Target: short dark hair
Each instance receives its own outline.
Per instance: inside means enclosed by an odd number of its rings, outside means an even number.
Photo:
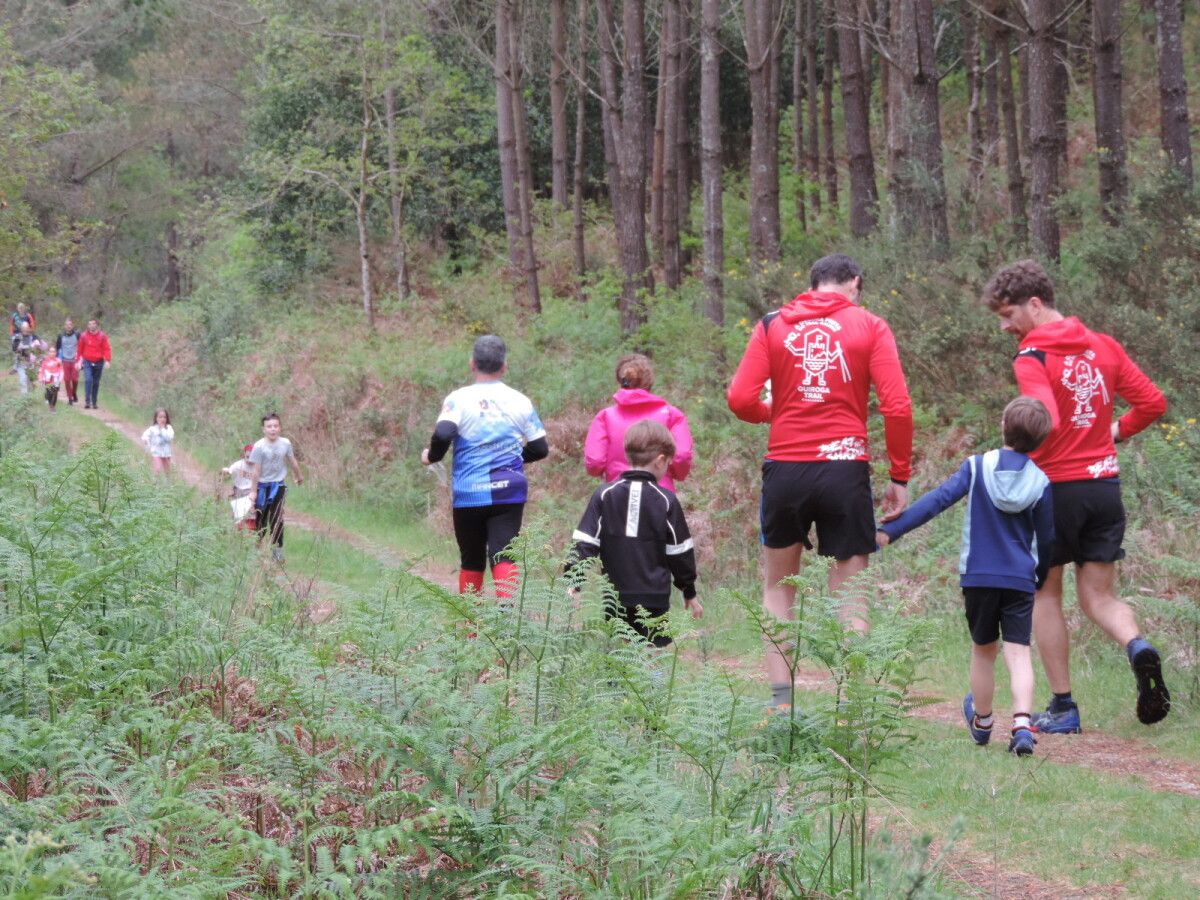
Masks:
[[[1002,421],[1004,444],[1014,450],[1024,453],[1030,453],[1036,450],[1046,439],[1052,428],[1051,414],[1045,405],[1037,398],[1022,396],[1011,401],[1005,408]]]
[[[842,254],[831,254],[817,260],[813,265],[810,271],[810,284],[812,289],[816,289],[822,284],[843,284],[863,276],[863,271],[859,263],[848,255]]]
[[[272,411],[262,416],[260,424],[265,424],[267,421],[272,420],[281,421],[280,417],[277,412]]]
[[[500,372],[505,363],[507,351],[504,341],[496,335],[489,334],[478,337],[474,344],[472,357],[477,371],[486,374],[494,374]]]
[[[981,299],[993,312],[1008,305],[1025,305],[1032,297],[1038,297],[1045,306],[1053,307],[1055,302],[1054,288],[1052,280],[1043,267],[1034,259],[1025,259],[1012,264],[998,271],[986,285]]]
[[[677,449],[673,438],[666,426],[659,422],[647,419],[636,422],[626,431],[624,438],[624,447],[627,459],[633,467],[641,467],[647,465],[661,454],[672,460]]]

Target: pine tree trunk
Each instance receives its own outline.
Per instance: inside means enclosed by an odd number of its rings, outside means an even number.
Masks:
[[[678,0],[664,0],[663,46],[660,46],[660,72],[665,74],[665,90],[662,94],[664,110],[664,123],[662,153],[662,184],[661,197],[663,277],[667,288],[677,289],[681,281],[678,194],[678,135],[680,120],[677,104],[679,99],[678,84],[680,73],[679,28]]]
[[[1009,213],[1015,239],[1020,245],[1026,245],[1028,238],[1026,202],[1016,98],[1013,83],[1010,44],[1011,36],[1009,27],[994,21],[992,30],[997,51],[998,83],[1004,130],[1007,187],[1009,198]]]
[[[819,8],[816,0],[796,0],[802,3],[807,2],[807,24],[806,73],[807,91],[808,145],[807,158],[812,206],[815,214],[819,214],[821,209],[820,131],[819,124],[819,99],[818,58]]]
[[[166,225],[166,267],[167,271],[163,294],[164,300],[171,301],[178,299],[181,292],[181,275],[178,254],[178,226],[176,220],[172,219]],[[172,133],[168,131],[165,152],[169,170],[173,173],[178,158],[177,149]]]
[[[795,215],[802,229],[807,231],[807,220],[805,192],[803,185],[805,175],[804,158],[804,112],[803,108],[805,65],[805,30],[807,5],[806,0],[797,0],[795,7],[793,35],[792,97],[793,117],[792,168],[796,183],[794,193]]]
[[[1018,41],[1017,58],[1017,65],[1019,77],[1019,112],[1020,144],[1027,166],[1031,147],[1030,102],[1029,42],[1027,34],[1014,34]]]
[[[524,267],[521,257],[520,208],[517,193],[518,180],[512,105],[511,76],[508,6],[508,0],[496,0],[495,13],[495,64],[494,76],[496,84],[497,106],[497,135],[500,165],[502,197],[510,265],[514,271],[523,271]]]
[[[1067,178],[1069,167],[1068,95],[1070,84],[1070,76],[1067,63],[1069,51],[1069,23],[1064,19],[1056,30],[1055,66],[1054,70],[1056,81],[1054,93],[1056,146],[1059,156],[1059,175],[1060,183]],[[1059,0],[1064,4],[1072,0]],[[1060,5],[1060,13],[1064,7]]]
[[[607,178],[607,190],[614,222],[622,221],[621,204],[621,168],[617,150],[616,135],[620,129],[620,97],[617,59],[611,24],[611,0],[607,4],[601,3],[598,7],[597,33],[599,38],[600,58],[602,129],[602,140]],[[604,18],[606,11],[609,18]]]
[[[964,37],[963,58],[967,97],[968,166],[967,194],[971,197],[977,196],[981,187],[985,159],[982,99],[983,87],[979,64],[979,18],[977,10],[973,6],[965,5],[961,9],[961,18]]]
[[[369,235],[367,219],[367,208],[369,200],[369,142],[372,123],[371,90],[364,49],[362,53],[362,70],[361,95],[362,118],[359,160],[359,180],[355,206],[355,214],[359,245],[361,289],[363,306],[369,328],[375,330],[375,313],[369,251]]]
[[[824,50],[822,76],[822,132],[824,148],[826,192],[831,219],[837,220],[838,208],[838,176],[835,151],[835,138],[833,126],[833,86],[837,55],[836,36],[834,21],[833,0],[825,0],[826,6],[823,11],[825,24],[824,35]]]
[[[655,259],[661,261],[663,256],[664,196],[665,137],[666,133],[667,95],[669,78],[666,48],[672,40],[670,32],[672,24],[664,4],[658,52],[658,65],[654,112],[653,142],[651,154],[650,197],[651,242]]]
[[[840,34],[838,43],[843,104],[843,113],[848,157],[851,199],[850,210],[850,228],[855,237],[864,237],[874,230],[877,224],[878,199],[873,155],[870,140],[868,102],[859,42],[855,32],[860,28],[855,0],[837,0],[836,9]]]
[[[678,41],[679,51],[678,74],[675,80],[676,98],[674,106],[678,120],[676,162],[677,179],[676,200],[678,231],[682,233],[689,230],[691,221],[691,191],[693,167],[692,154],[691,121],[689,110],[691,76],[694,54],[694,17],[693,0],[675,0],[678,13]],[[690,256],[687,251],[681,250],[681,264],[687,266]]]
[[[1161,141],[1163,149],[1175,170],[1179,173],[1189,190],[1193,187],[1193,166],[1187,100],[1187,84],[1181,33],[1181,0],[1157,0],[1157,34],[1161,122]]]
[[[724,324],[723,297],[724,240],[723,219],[721,130],[720,115],[720,43],[719,36],[721,0],[701,0],[701,95],[700,99],[701,177],[704,211],[703,241],[704,245],[703,280],[706,294],[705,311],[708,318],[719,326]]]
[[[1061,0],[1043,0],[1030,5],[1029,23],[1032,30],[1028,52],[1030,112],[1031,206],[1031,231],[1035,249],[1046,258],[1057,261],[1060,253],[1060,229],[1055,205],[1059,194],[1059,103],[1057,95],[1062,83],[1057,70],[1055,20],[1061,9]]]
[[[999,75],[998,70],[1000,64],[994,30],[985,20],[983,29],[985,58],[984,85],[984,111],[985,161],[988,166],[998,165],[1000,141]]]
[[[384,93],[384,110],[386,129],[389,200],[389,209],[391,221],[393,263],[396,270],[397,298],[403,301],[412,293],[407,258],[407,248],[403,233],[404,219],[404,198],[398,170],[398,153],[396,143],[396,109],[395,86],[391,78],[389,27],[386,2],[380,2],[381,39],[384,46],[382,69],[387,83]]]
[[[576,275],[576,298],[580,300],[586,299],[583,287],[587,269],[586,259],[583,205],[584,182],[586,110],[587,84],[576,85],[575,135],[572,208],[573,214],[574,256]],[[577,35],[576,52],[576,65],[580,78],[586,78],[587,68],[587,0],[578,0],[576,20]]]
[[[568,201],[567,176],[567,116],[566,111],[567,89],[567,72],[565,64],[567,49],[565,0],[550,0],[551,37],[550,84],[552,146],[552,199],[559,208],[566,209]]]
[[[778,62],[775,26],[778,15],[778,0],[743,0],[745,43],[752,116],[750,162],[750,210],[749,239],[752,257],[759,264],[778,261],[780,256],[779,176],[778,159]]]
[[[1094,0],[1092,15],[1094,54],[1093,98],[1099,172],[1099,185],[1102,215],[1109,224],[1118,225],[1123,216],[1127,194],[1122,108],[1121,9],[1119,0]]]
[[[533,210],[533,180],[529,146],[526,106],[524,98],[520,19],[518,13],[517,0],[511,0],[508,5],[508,32],[510,48],[510,68],[512,79],[510,86],[513,98],[512,106],[517,167],[520,233],[526,286],[526,304],[530,311],[540,314],[541,308],[534,241]]]

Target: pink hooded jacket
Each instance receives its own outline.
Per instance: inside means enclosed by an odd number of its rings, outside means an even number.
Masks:
[[[660,483],[669,490],[674,490],[674,479],[684,480],[690,471],[693,460],[693,442],[686,414],[650,392],[640,389],[619,389],[613,396],[615,403],[599,412],[589,428],[584,447],[585,464],[588,474],[601,476],[608,482],[615,480],[630,467],[624,451],[624,436],[629,426],[641,420],[652,419],[665,425],[671,433],[676,445],[676,455],[667,473]]]

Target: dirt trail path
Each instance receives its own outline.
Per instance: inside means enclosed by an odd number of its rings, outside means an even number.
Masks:
[[[369,540],[358,534],[308,514],[288,508],[286,515],[286,526],[308,531],[330,540],[343,543],[375,559],[387,568],[408,568],[427,579],[446,587],[455,583],[453,573],[428,565],[413,567],[410,559],[394,549]],[[223,498],[227,492],[228,480],[218,472],[213,472],[199,463],[184,449],[175,446],[173,451],[172,466],[176,476],[203,494]],[[96,417],[107,426],[139,447],[142,446],[141,436],[144,428],[124,419],[107,409],[101,408],[77,414]]]

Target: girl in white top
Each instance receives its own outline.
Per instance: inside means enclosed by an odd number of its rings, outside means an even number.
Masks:
[[[170,469],[174,432],[168,410],[161,408],[155,411],[154,423],[142,433],[142,440],[147,446],[151,455],[153,471],[166,474]]]

